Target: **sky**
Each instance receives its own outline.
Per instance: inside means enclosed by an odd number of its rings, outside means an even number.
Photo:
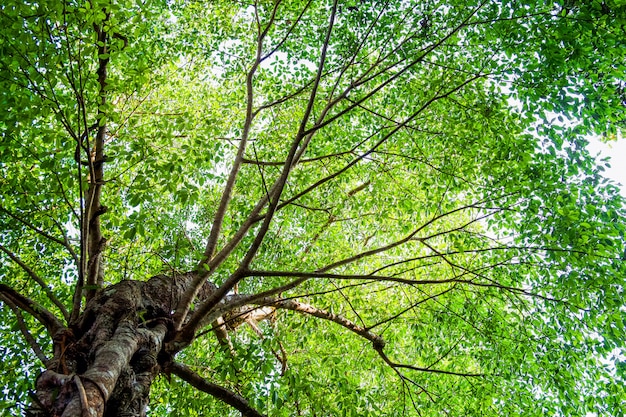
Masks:
[[[617,141],[613,141],[608,143],[603,143],[595,139],[591,139],[588,148],[589,152],[594,156],[600,153],[599,159],[607,156],[611,158],[610,163],[611,167],[605,171],[605,175],[621,185],[621,192],[622,196],[626,197],[626,138],[621,137]]]

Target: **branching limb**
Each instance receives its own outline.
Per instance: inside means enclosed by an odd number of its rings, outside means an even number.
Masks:
[[[391,361],[383,351],[386,343],[382,337],[370,331],[368,328],[360,326],[344,317],[316,307],[292,299],[288,300],[274,299],[260,300],[259,304],[270,306],[280,309],[286,309],[309,315],[333,322],[372,342],[373,347],[385,362],[393,369],[409,369],[418,371],[469,377],[473,377],[484,376],[481,374],[455,372],[445,370],[433,369],[432,365],[428,367],[419,367],[411,365],[402,364]]]
[[[246,79],[246,114],[241,138],[235,159],[233,163],[216,212],[203,256],[196,269],[205,278],[207,274],[207,265],[213,256],[216,249],[222,225],[234,188],[239,171],[244,161],[244,157],[253,120],[256,114],[253,109],[254,105],[254,97],[253,80],[257,70],[263,59],[262,53],[264,40],[274,20],[278,6],[280,2],[276,2],[269,22],[265,29],[261,31],[259,26],[259,34],[257,40],[255,60],[247,74]]]
[[[204,256],[196,269],[204,278],[215,270],[234,249],[256,221],[263,220],[238,269],[206,300],[195,311],[180,335],[181,340],[190,340],[204,319],[216,306],[233,286],[243,279],[245,272],[255,256],[270,226],[275,212],[304,194],[352,167],[372,153],[406,124],[410,123],[435,101],[447,97],[475,80],[485,75],[479,73],[442,92],[438,91],[412,114],[400,125],[395,127],[376,144],[341,170],[317,183],[298,196],[285,203],[280,203],[280,198],[290,173],[294,165],[302,156],[313,134],[317,131],[345,114],[353,108],[374,95],[399,76],[401,70],[346,109],[327,119],[325,113],[355,87],[351,86],[326,106],[321,117],[309,129],[308,126],[325,66],[326,56],[330,43],[330,36],[333,30],[334,17],[337,10],[337,2],[334,1],[328,27],[321,51],[316,78],[312,86],[310,96],[303,113],[298,130],[293,141],[281,173],[270,190],[269,197],[263,196],[249,217],[235,234],[229,243],[213,258],[213,252],[216,246],[219,232],[217,227],[212,228]],[[202,282],[200,278],[195,284],[193,289],[187,292],[179,304],[174,317],[176,325],[180,329],[186,317],[192,301]],[[218,208],[218,214],[224,215],[232,189],[227,184],[223,195],[226,199],[222,210]],[[255,212],[267,204],[267,212],[257,219]],[[249,95],[247,121],[252,117],[251,104],[252,100]],[[247,83],[248,94],[251,94],[252,78],[249,72]],[[259,34],[258,45],[261,44],[269,25]],[[253,67],[259,63],[261,47],[257,45],[257,59]],[[234,165],[232,170],[238,170],[243,160],[239,159]],[[417,64],[429,51],[413,61],[409,66]],[[463,27],[463,21],[452,33]],[[466,18],[468,19],[475,13],[477,8]],[[453,35],[449,33],[444,39]]]
[[[268,205],[267,211],[253,241],[249,247],[240,263],[239,267],[193,314],[181,335],[182,338],[191,340],[192,336],[200,326],[202,321],[227,293],[243,278],[243,274],[256,255],[269,229],[294,163],[302,154],[311,135],[304,133],[313,109],[325,64],[337,8],[337,0],[333,4],[330,15],[329,24],[321,51],[316,80],[314,81],[311,93],[297,132],[291,146],[281,173],[270,190],[269,197],[263,197],[254,209],[260,209],[267,201]],[[188,293],[179,306],[174,317],[176,325],[180,326],[188,311],[192,298],[186,296],[195,294]],[[265,31],[260,35],[256,65],[259,63],[263,37],[269,28],[269,24]],[[248,228],[254,223],[252,219],[257,216],[253,212],[246,222]],[[242,230],[243,226],[237,233],[240,240],[248,229]],[[205,260],[199,266],[205,267],[208,261],[207,252],[205,252]],[[252,76],[248,80],[248,88],[251,95],[252,83]],[[252,113],[251,103],[252,97],[249,97],[249,110],[250,118]],[[202,277],[206,275],[213,270],[211,267]],[[195,286],[199,286],[202,282],[197,282]],[[241,158],[239,164],[243,163]]]
[[[43,352],[41,347],[32,335],[28,328],[26,324],[23,316],[20,309],[11,301],[11,299],[0,294],[0,299],[7,304],[7,305],[12,311],[16,317],[18,326],[24,338],[33,351],[34,353],[44,366],[48,363],[49,359]]]
[[[4,284],[0,284],[0,298],[4,301],[30,314],[42,324],[46,327],[50,337],[54,336],[57,332],[65,327],[61,321],[53,314],[48,310],[34,301],[18,292],[12,288]]]
[[[449,288],[442,291],[419,300],[391,316],[372,325],[367,326],[367,329],[370,330],[392,321],[396,319],[407,312],[413,309],[422,304],[435,299],[455,289],[458,283],[456,283]]]
[[[470,19],[488,2],[485,0],[473,9],[464,20],[440,39],[429,46],[416,58],[411,61],[379,85],[344,109],[331,117],[316,124],[305,131],[304,134],[307,135],[324,127],[341,117],[372,97],[388,85],[399,78],[413,67],[424,60],[431,52],[437,49],[453,36],[466,26]],[[368,82],[383,74],[390,73],[392,69],[401,63],[406,60],[404,59],[390,65],[367,77],[362,76],[354,82],[340,95],[328,106],[330,106],[345,98],[349,92],[357,86],[366,84]],[[484,74],[476,74],[463,83],[462,86],[467,84],[478,78],[484,77]],[[438,98],[445,98],[452,93],[448,92]],[[406,123],[411,121],[416,117],[411,117]],[[456,87],[453,91],[457,91]],[[427,104],[429,106],[430,100]]]
[[[366,257],[372,256],[389,250],[402,245],[413,240],[418,240],[420,241],[432,238],[439,234],[429,236],[424,238],[416,238],[416,235],[427,227],[440,220],[455,213],[465,210],[475,208],[479,208],[480,205],[486,201],[479,201],[481,202],[471,203],[454,209],[447,212],[435,215],[429,220],[401,239],[383,246],[360,253],[328,265],[318,271],[323,272],[328,271],[336,268],[362,259]],[[445,231],[445,233],[449,233],[449,231]]]
[[[491,265],[473,270],[452,261],[446,256],[425,241],[421,242],[436,254],[438,254],[451,268],[463,271],[463,275],[467,274],[472,275],[487,282],[479,282],[473,279],[466,281],[464,280],[455,282],[460,282],[464,281],[472,285],[484,287],[492,287],[497,288],[511,292],[541,299],[546,301],[555,302],[560,302],[574,307],[579,310],[584,310],[583,307],[574,305],[564,300],[539,294],[526,289],[504,285],[489,277],[480,272],[481,270],[490,269],[504,264],[504,262]]]
[[[472,270],[455,265],[454,266],[464,271],[461,275],[443,279],[412,279],[395,276],[385,276],[366,274],[338,274],[319,272],[277,271],[249,270],[242,274],[245,276],[268,277],[284,277],[295,278],[294,280],[283,287],[278,287],[265,292],[276,294],[295,287],[307,280],[312,279],[353,280],[359,280],[375,282],[391,282],[410,285],[431,285],[457,283],[475,287],[494,288],[522,295],[541,299],[552,302],[561,303],[568,305],[572,304],[564,300],[546,296],[533,292],[527,289],[510,286],[501,284],[485,276],[478,271],[493,268],[502,264],[497,264],[493,265],[488,265],[477,270]],[[472,275],[488,282],[478,281],[475,279],[463,279],[459,276]],[[256,296],[249,296],[257,302],[261,297]],[[583,310],[580,306],[573,306],[580,310]]]
[[[286,33],[276,45],[260,59],[262,61],[266,60],[279,50],[282,45],[289,39],[289,37],[296,27],[301,21],[305,13],[311,5],[313,0],[308,0],[297,17],[292,23]],[[273,21],[280,1],[276,1],[270,24],[270,26]],[[268,27],[269,30],[269,24]]]
[[[218,206],[213,221],[202,258],[196,267],[197,277],[182,297],[173,316],[175,327],[180,328],[188,313],[193,300],[197,295],[206,279],[226,258],[244,236],[250,226],[243,225],[227,246],[214,256],[224,220],[234,189],[238,174],[244,162],[245,153],[253,121],[257,113],[254,112],[254,95],[253,80],[257,70],[263,58],[262,53],[265,38],[276,16],[277,9],[280,2],[276,2],[269,22],[263,31],[260,27],[257,39],[255,60],[248,72],[246,78],[246,114],[238,149]],[[263,199],[254,209],[260,211],[265,204]],[[234,283],[227,289],[220,287],[219,292],[226,293]],[[201,317],[194,315],[196,319],[191,320],[197,323]],[[214,297],[219,301],[223,294]]]
[[[248,401],[238,394],[224,387],[208,381],[199,375],[186,365],[181,363],[170,363],[166,370],[176,375],[196,388],[231,406],[241,412],[243,416],[250,417],[266,417],[251,406]]]
[[[280,309],[286,309],[309,315],[334,322],[368,340],[371,341],[375,348],[380,347],[381,349],[385,346],[385,342],[382,337],[372,332],[366,328],[358,325],[347,319],[342,316],[320,309],[308,304],[291,299],[287,300],[275,299],[261,299],[258,304],[270,306]]]
[[[399,131],[416,119],[419,115],[435,102],[452,94],[479,78],[483,77],[483,74],[478,74],[466,80],[443,93],[434,95],[421,106],[416,111],[394,127],[369,149],[355,158],[340,169],[315,182],[308,187],[286,200],[282,201],[276,209],[279,210],[285,207],[326,183],[338,177],[371,155],[386,142]],[[318,130],[315,126],[307,130],[306,134],[308,135]],[[336,116],[331,119],[336,119]]]
[[[54,305],[58,307],[66,321],[70,320],[69,319],[69,314],[66,308],[47,285],[42,278],[38,275],[15,254],[7,248],[0,244],[0,250],[8,256],[26,272],[30,278],[40,286],[48,298],[52,301]]]
[[[429,367],[419,367],[411,365],[397,363],[390,360],[386,354],[384,353],[382,348],[378,349],[374,347],[385,363],[387,363],[391,368],[396,369],[409,369],[422,372],[443,374],[450,375],[465,377],[480,377],[485,376],[484,374],[474,373],[459,372],[436,369]]]
[[[73,251],[70,245],[68,248],[68,242],[64,239],[60,239],[54,236],[53,236],[34,225],[30,222],[15,214],[0,206],[0,211],[4,213],[13,219],[21,223],[42,237],[69,249],[71,254]]]

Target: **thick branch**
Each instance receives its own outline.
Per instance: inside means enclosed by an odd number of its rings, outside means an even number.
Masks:
[[[173,318],[176,327],[180,328],[188,313],[193,300],[197,295],[204,281],[226,258],[238,243],[237,236],[230,240],[237,242],[233,245],[228,245],[224,248],[214,257],[214,253],[216,249],[224,219],[228,208],[239,172],[243,164],[245,152],[253,120],[256,114],[253,110],[254,98],[253,79],[262,59],[263,42],[273,21],[278,3],[276,3],[270,22],[264,31],[260,32],[257,41],[256,55],[255,60],[246,76],[246,115],[241,138],[235,159],[232,166],[217,209],[213,221],[203,256],[195,269],[198,274],[188,291],[185,292],[175,311]],[[261,211],[262,206],[256,208]]]
[[[243,164],[245,152],[253,120],[256,114],[253,110],[254,102],[253,78],[260,64],[263,59],[262,54],[264,39],[275,17],[276,10],[279,2],[276,1],[270,21],[265,29],[259,35],[257,40],[255,60],[247,74],[246,79],[246,114],[241,138],[235,159],[232,166],[215,215],[203,257],[195,270],[203,273],[203,279],[207,271],[201,270],[212,258],[216,248],[221,229],[228,205],[231,199],[237,177],[242,164]]]
[[[208,381],[196,373],[186,365],[179,363],[171,363],[166,370],[176,375],[194,387],[210,395],[231,406],[241,412],[244,417],[266,417],[250,406],[248,402],[240,395],[228,389]]]

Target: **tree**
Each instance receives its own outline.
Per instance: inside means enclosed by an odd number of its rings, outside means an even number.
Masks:
[[[151,1],[8,1],[0,6],[1,203],[0,218],[3,407],[8,413],[41,416],[222,415],[377,415],[619,415],[624,408],[624,206],[618,192],[585,149],[587,134],[617,135],[624,124],[624,71],[626,8],[620,1],[508,2],[472,1]]]

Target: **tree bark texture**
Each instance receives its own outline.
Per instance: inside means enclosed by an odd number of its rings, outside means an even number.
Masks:
[[[36,382],[36,395],[28,415],[52,417],[88,416],[98,417],[129,416],[145,416],[151,383],[158,373],[169,364],[175,352],[166,352],[165,342],[174,336],[171,315],[178,303],[182,294],[196,277],[193,273],[172,276],[156,275],[147,281],[124,281],[99,291],[87,305],[76,325],[60,329],[53,337],[54,355]],[[207,281],[198,298],[203,300],[215,290],[215,286]]]

